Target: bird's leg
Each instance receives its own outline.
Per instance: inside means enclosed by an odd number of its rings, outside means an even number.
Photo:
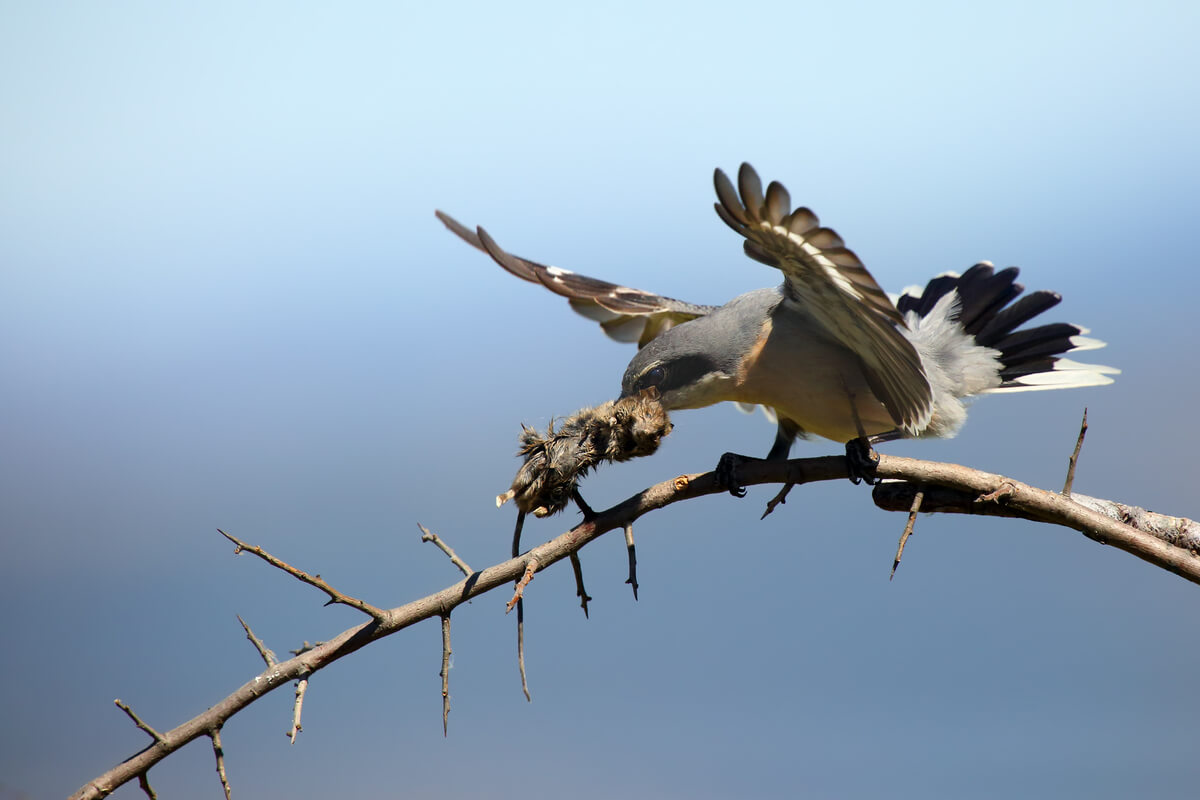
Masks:
[[[879,455],[873,450],[873,445],[895,440],[903,437],[902,431],[894,430],[889,432],[867,436],[861,436],[846,442],[846,457],[848,462],[850,475],[849,479],[856,485],[863,481],[872,486],[879,483],[876,473],[879,461]]]
[[[781,418],[778,423],[777,434],[773,445],[765,459],[758,458],[727,452],[722,455],[715,470],[719,485],[735,497],[743,497],[747,494],[745,487],[741,486],[737,476],[738,468],[745,463],[763,461],[778,461],[787,459],[792,445],[800,431],[800,427],[790,420]]]
[[[846,456],[848,464],[849,479],[855,486],[864,481],[871,486],[879,482],[875,474],[879,459],[872,447],[871,439],[866,434],[857,408],[855,395],[845,383],[843,388],[846,392],[858,437],[846,442]]]

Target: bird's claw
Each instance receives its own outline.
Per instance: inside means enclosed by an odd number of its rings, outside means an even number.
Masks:
[[[876,473],[879,461],[879,457],[866,437],[860,437],[846,441],[846,456],[848,464],[850,481],[856,485],[862,482],[872,486],[880,483]]]
[[[726,452],[721,457],[715,470],[718,485],[725,489],[733,496],[739,498],[745,497],[747,493],[746,487],[741,486],[737,478],[737,470],[744,457],[731,452]]]

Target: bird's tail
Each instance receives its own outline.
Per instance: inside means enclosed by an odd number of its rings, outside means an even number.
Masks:
[[[956,320],[977,344],[1000,352],[1000,385],[983,390],[987,392],[1009,392],[1078,387],[1108,384],[1120,370],[1106,366],[1082,363],[1063,357],[1069,353],[1102,348],[1106,343],[1086,336],[1089,331],[1081,326],[1067,323],[1052,323],[1019,330],[1020,326],[1061,302],[1061,296],[1055,292],[1037,291],[1021,297],[1024,287],[1015,282],[1019,271],[1015,266],[997,272],[991,264],[982,261],[960,275],[949,273],[934,278],[922,289],[912,286],[897,298],[897,307],[906,318],[912,312],[924,319],[951,290],[957,290],[959,309]]]

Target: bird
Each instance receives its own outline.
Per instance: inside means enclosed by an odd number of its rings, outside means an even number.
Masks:
[[[1060,293],[1042,290],[1023,295],[1016,266],[998,270],[989,262],[980,262],[960,273],[946,272],[896,295],[886,294],[842,238],[806,207],[792,207],[789,192],[776,180],[765,187],[751,164],[741,164],[735,183],[719,168],[714,171],[717,216],[743,238],[744,255],[783,272],[781,285],[749,291],[720,306],[696,304],[604,281],[516,256],[501,248],[482,226],[472,230],[438,209],[436,216],[451,232],[489,256],[511,274],[565,297],[573,310],[597,323],[610,338],[639,345],[622,378],[620,398],[654,388],[666,410],[698,408],[730,400],[745,409],[761,405],[778,426],[766,460],[786,459],[796,439],[817,436],[845,444],[853,481],[872,481],[873,445],[901,438],[954,437],[966,421],[967,399],[985,394],[1105,385],[1119,369],[1074,361],[1065,355],[1105,346],[1081,326],[1060,322],[1021,327],[1062,301]],[[736,466],[749,457],[726,452],[717,473],[732,494],[745,494],[736,481]]]

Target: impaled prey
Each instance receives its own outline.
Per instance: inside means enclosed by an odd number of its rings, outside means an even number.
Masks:
[[[524,460],[508,491],[497,496],[497,507],[513,499],[521,511],[544,517],[562,510],[575,493],[579,480],[602,461],[619,462],[653,454],[672,426],[655,390],[649,390],[595,407],[583,409],[563,421],[556,431],[553,420],[545,434],[524,425],[520,438],[521,446],[518,453]]]

